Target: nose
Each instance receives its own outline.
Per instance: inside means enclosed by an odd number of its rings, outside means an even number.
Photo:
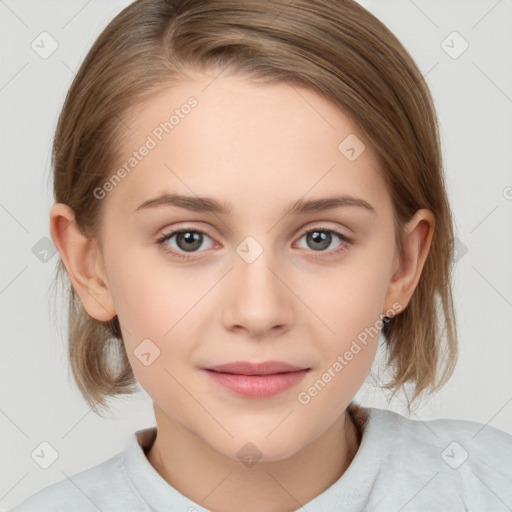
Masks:
[[[229,274],[229,285],[226,289],[226,298],[222,316],[225,328],[229,330],[246,330],[251,337],[266,337],[281,333],[289,329],[292,324],[294,316],[294,307],[293,300],[297,301],[287,282],[287,278],[282,265],[278,266],[275,258],[271,255],[270,250],[264,250],[252,263],[236,255],[234,268]]]

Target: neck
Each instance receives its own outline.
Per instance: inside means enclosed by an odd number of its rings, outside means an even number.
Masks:
[[[158,427],[156,440],[147,453],[148,460],[159,474],[172,486],[182,494],[198,504],[215,512],[234,512],[242,508],[247,512],[265,511],[272,512],[295,511],[327,489],[339,479],[351,463],[359,447],[361,434],[352,417],[350,410],[345,411],[322,435],[289,458],[275,461],[260,461],[249,467],[218,452],[195,435],[169,419],[160,409],[154,407]]]

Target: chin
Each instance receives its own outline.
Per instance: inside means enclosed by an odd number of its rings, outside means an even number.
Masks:
[[[242,462],[249,468],[255,466],[260,462],[275,462],[288,459],[293,456],[304,447],[298,444],[291,445],[288,438],[288,443],[285,443],[283,439],[278,436],[273,440],[266,439],[260,437],[251,439],[251,435],[246,435],[243,441],[237,441],[239,438],[230,441],[230,446],[218,450],[226,456],[236,461]]]

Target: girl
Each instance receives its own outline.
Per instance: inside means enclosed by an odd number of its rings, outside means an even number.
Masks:
[[[489,426],[462,420],[413,421],[391,411],[357,405],[353,398],[369,374],[382,334],[392,377],[383,388],[408,391],[409,405],[440,388],[453,373],[457,351],[457,335],[450,280],[454,252],[452,219],[444,184],[437,121],[430,93],[410,55],[382,23],[352,0],[138,0],[122,11],[101,34],[84,61],[70,89],[59,120],[53,150],[55,204],[50,215],[51,235],[60,255],[59,276],[69,278],[69,356],[76,383],[98,415],[110,397],[134,392],[138,382],[152,397],[157,426],[135,432],[124,451],[101,464],[44,489],[21,504],[15,511],[286,511],[510,510],[512,506],[512,436]]]

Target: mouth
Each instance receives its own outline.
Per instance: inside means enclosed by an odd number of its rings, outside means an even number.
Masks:
[[[299,384],[311,369],[281,362],[271,361],[262,363],[237,362],[205,368],[201,368],[213,381],[223,388],[245,398],[260,399],[269,398],[280,394],[289,389]]]
[[[311,369],[310,368],[298,366],[279,361],[268,361],[256,363],[241,361],[202,368],[205,370],[222,373],[251,376],[262,376],[303,371]]]

